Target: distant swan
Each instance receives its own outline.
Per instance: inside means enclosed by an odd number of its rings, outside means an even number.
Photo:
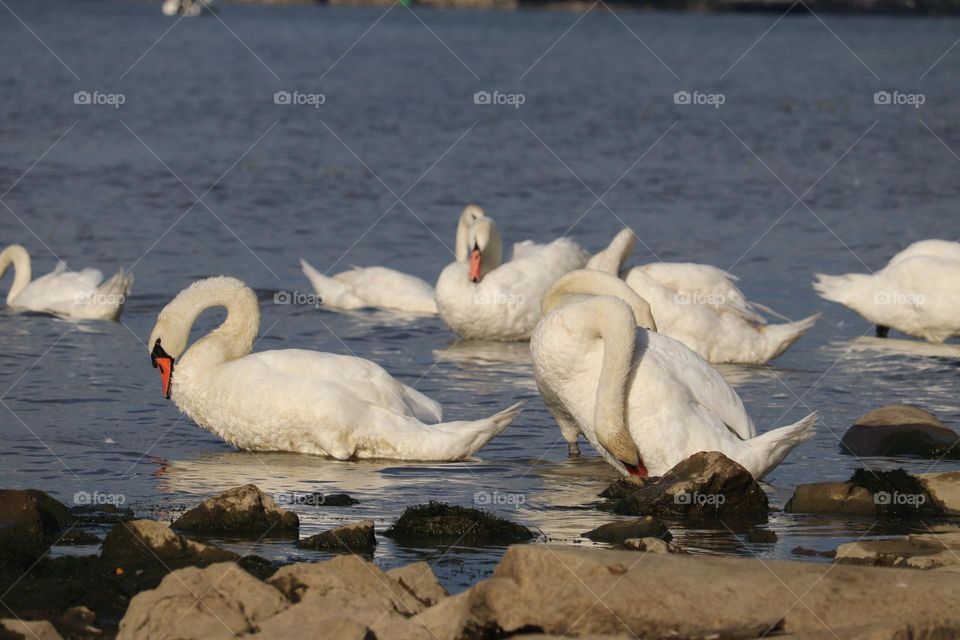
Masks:
[[[876,332],[879,337],[886,337],[890,328],[933,343],[941,343],[952,336],[960,334],[960,243],[934,239],[916,242],[895,255],[883,269],[872,274],[848,274],[836,276],[817,274],[813,286],[823,298],[846,306],[876,325]]]
[[[486,419],[432,424],[443,419],[440,404],[395,379],[379,365],[361,358],[294,349],[251,352],[261,320],[255,293],[241,281],[224,276],[200,280],[183,290],[161,311],[148,343],[152,362],[160,371],[163,394],[199,425],[240,449],[256,451],[288,451],[327,456],[342,460],[354,458],[382,458],[404,460],[447,461],[467,459],[508,426],[519,412],[519,404]],[[190,330],[197,317],[206,309],[225,306],[228,315],[219,327],[187,348]]]
[[[15,276],[6,299],[7,305],[12,309],[47,313],[70,318],[86,320],[118,320],[132,286],[133,276],[121,270],[104,283],[101,271],[90,268],[77,272],[68,271],[64,262],[58,263],[53,272],[32,280],[31,259],[25,248],[19,245],[10,245],[0,253],[0,279],[9,267],[13,265]]]
[[[811,414],[797,423],[759,435],[736,392],[705,360],[676,340],[656,332],[656,324],[649,305],[620,279],[598,271],[581,270],[564,275],[551,287],[543,300],[544,315],[530,340],[537,384],[573,455],[578,454],[577,438],[581,433],[615,469],[626,475],[661,475],[689,456],[700,451],[720,451],[746,468],[757,480],[765,476],[795,447],[813,436],[816,414]]]

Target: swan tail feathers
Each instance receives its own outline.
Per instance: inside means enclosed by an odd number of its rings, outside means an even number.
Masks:
[[[762,478],[779,464],[793,449],[815,436],[815,425],[819,418],[819,414],[815,411],[794,424],[769,431],[755,438],[746,441],[758,456],[760,464],[756,465],[751,471],[756,479]]]
[[[350,287],[346,284],[323,274],[301,258],[300,263],[303,272],[313,287],[316,293],[322,300],[321,304],[332,308],[349,309],[356,309],[368,306],[363,300],[350,291]]]
[[[611,275],[618,276],[620,270],[634,248],[636,241],[636,237],[632,230],[624,227],[613,239],[607,247],[596,254],[587,262],[586,268],[603,272]]]
[[[819,294],[824,299],[846,305],[857,295],[861,288],[872,276],[865,274],[856,274],[834,275],[816,274],[816,280],[812,285]]]
[[[131,292],[134,279],[133,274],[120,269],[116,274],[96,288],[97,295],[94,304],[99,307],[92,317],[104,317],[108,319],[117,320],[121,313],[127,298]]]
[[[756,310],[786,322],[790,322],[790,319],[782,314],[773,309],[768,306],[755,302],[751,302],[750,305]]]
[[[798,321],[764,326],[763,329],[767,336],[767,342],[770,351],[765,355],[766,362],[781,355],[810,329],[820,317],[819,313]]]
[[[443,432],[445,439],[453,437],[453,442],[445,442],[452,447],[445,452],[441,459],[454,460],[462,460],[470,457],[489,442],[494,437],[504,431],[521,412],[523,403],[520,402],[488,418],[469,422],[442,423],[431,428],[438,432]]]

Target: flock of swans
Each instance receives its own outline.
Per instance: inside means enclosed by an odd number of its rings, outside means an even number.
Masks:
[[[544,244],[517,242],[508,261],[503,261],[503,243],[496,222],[473,204],[459,216],[454,262],[442,270],[435,288],[421,279],[384,267],[355,268],[330,278],[301,260],[302,269],[328,308],[351,309],[373,307],[417,314],[436,314],[463,339],[529,341],[536,384],[573,457],[579,455],[580,436],[591,444],[622,475],[659,475],[698,451],[720,451],[761,479],[795,447],[813,436],[817,414],[760,435],[736,392],[711,365],[718,363],[763,364],[780,355],[812,327],[818,316],[770,324],[765,316],[784,317],[746,298],[731,275],[707,264],[663,263],[624,268],[636,237],[626,228],[594,256],[566,237]],[[261,323],[258,301],[252,289],[236,278],[220,276],[197,281],[179,293],[160,313],[147,343],[152,364],[159,370],[163,395],[201,426],[242,451],[292,451],[341,459],[372,458],[424,461],[467,460],[517,418],[520,404],[478,420],[444,422],[442,406],[367,359],[298,349],[251,352]],[[936,343],[960,332],[960,243],[928,239],[912,244],[873,275],[818,276],[814,286],[823,298],[843,304],[877,325],[881,337],[891,328]],[[122,271],[105,282],[99,270],[68,271],[62,263],[51,273],[31,281],[30,257],[16,244],[0,252],[0,279],[12,264],[16,274],[6,300],[8,307],[79,319],[117,319],[133,280]],[[202,311],[222,306],[228,313],[221,326],[189,345],[190,329]]]

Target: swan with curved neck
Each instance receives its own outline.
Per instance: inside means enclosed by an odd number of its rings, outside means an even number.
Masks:
[[[459,221],[456,240],[456,261],[444,269],[437,282],[436,299],[439,315],[451,329],[464,338],[481,340],[514,341],[528,340],[533,329],[542,316],[541,303],[544,295],[555,280],[566,273],[586,266],[590,257],[579,245],[564,237],[543,246],[526,241],[514,245],[512,259],[504,263],[502,238],[497,223],[478,208],[471,206],[464,211]],[[591,259],[603,266],[616,259],[625,244],[632,244],[632,232],[627,238],[622,231],[609,246]]]
[[[200,280],[181,292],[161,311],[148,343],[152,364],[160,370],[163,395],[197,423],[238,448],[259,451],[293,451],[342,459],[365,458],[446,461],[467,459],[506,428],[519,411],[519,404],[486,419],[425,425],[442,420],[441,405],[394,378],[376,363],[360,358],[293,349],[251,353],[261,319],[255,293],[241,281],[226,276]],[[215,307],[227,308],[227,317],[220,326],[188,347],[190,330],[200,313]]]
[[[720,451],[746,468],[759,480],[773,469],[793,448],[813,435],[815,413],[792,425],[757,436],[755,428],[738,395],[710,365],[682,343],[643,327],[655,327],[648,304],[620,279],[607,273],[583,270],[564,275],[553,286],[543,300],[546,314],[533,333],[531,348],[538,387],[570,447],[575,453],[577,437],[582,434],[614,468],[626,475],[661,475],[687,457],[700,451]]]
[[[19,245],[10,245],[0,252],[0,279],[4,276],[7,270],[12,266],[14,270],[14,279],[6,297],[6,304],[13,309],[46,313],[77,319],[106,320],[116,320],[122,311],[125,300],[131,289],[133,280],[132,275],[120,271],[105,283],[100,271],[88,268],[78,272],[68,271],[64,263],[60,261],[53,272],[32,280],[31,259],[26,249]]]

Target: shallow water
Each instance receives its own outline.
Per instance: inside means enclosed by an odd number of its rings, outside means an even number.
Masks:
[[[154,3],[8,0],[0,12],[0,141],[0,239],[29,247],[37,274],[50,270],[59,256],[75,267],[134,267],[137,283],[120,324],[73,324],[43,316],[0,313],[0,487],[39,487],[70,503],[78,491],[118,494],[142,513],[168,515],[218,490],[250,482],[279,497],[305,491],[350,492],[361,504],[347,508],[298,507],[306,536],[340,522],[372,517],[381,532],[406,506],[432,499],[487,506],[541,531],[551,541],[589,545],[578,535],[613,517],[585,507],[614,475],[593,457],[573,462],[535,390],[525,345],[459,345],[437,318],[402,318],[374,312],[339,314],[303,305],[273,304],[276,291],[311,291],[297,264],[302,255],[322,270],[383,263],[433,280],[447,262],[456,219],[463,204],[476,200],[498,219],[507,242],[570,235],[595,250],[626,223],[641,236],[635,260],[695,260],[733,268],[749,296],[792,318],[824,313],[816,328],[769,368],[723,367],[762,430],[792,422],[814,409],[823,415],[819,433],[767,478],[772,503],[781,507],[799,482],[846,479],[860,463],[838,453],[838,438],[859,415],[888,402],[914,402],[957,424],[957,349],[900,340],[877,341],[862,318],[819,299],[809,285],[813,274],[874,270],[911,240],[956,236],[960,132],[957,123],[959,51],[951,50],[960,24],[955,19],[813,16],[640,13],[496,12],[223,6],[219,19],[165,20]],[[261,349],[297,347],[356,354],[380,362],[397,377],[441,401],[452,419],[487,415],[517,400],[528,400],[524,414],[474,462],[444,465],[330,461],[297,455],[240,453],[195,426],[163,398],[143,344],[161,307],[191,280],[224,272],[256,286],[263,304]],[[748,543],[743,532],[673,529],[680,544],[704,552],[786,558],[796,545],[829,550],[844,541],[928,526],[775,514],[767,527],[779,534],[776,544]],[[502,548],[403,548],[382,537],[374,559],[385,567],[425,557],[453,590],[489,573]],[[230,545],[277,559],[321,557],[271,540]],[[474,105],[473,94],[482,90],[524,94],[523,106]],[[872,460],[870,464],[919,471],[960,469],[957,462]],[[873,104],[879,90],[924,94],[921,108]],[[122,108],[73,104],[76,91],[124,94]],[[679,90],[724,94],[722,107],[673,104]],[[273,104],[276,90],[325,95],[321,107]],[[193,335],[212,327],[222,316],[205,315]]]

